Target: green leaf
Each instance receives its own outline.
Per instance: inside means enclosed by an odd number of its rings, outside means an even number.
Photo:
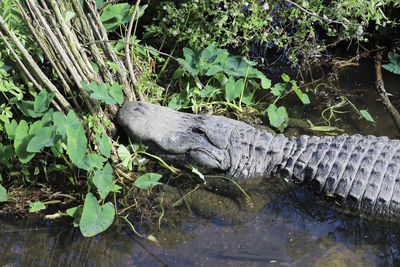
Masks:
[[[173,75],[173,79],[178,79],[184,76],[186,72],[183,68],[179,67],[181,68],[179,68],[175,71]]]
[[[48,109],[51,102],[54,97],[55,93],[53,92],[48,93],[46,90],[42,90],[35,98],[34,105],[34,111],[38,113],[38,114],[43,113]]]
[[[25,163],[29,162],[33,157],[34,157],[35,153],[28,152],[27,149],[28,144],[32,137],[32,136],[28,134],[28,132],[29,128],[27,123],[25,120],[21,120],[15,131],[14,147],[16,155],[17,155],[20,162]]]
[[[79,227],[80,219],[82,215],[83,208],[82,206],[78,206],[66,210],[66,213],[70,216],[74,218],[73,225],[75,227]]]
[[[263,89],[267,89],[271,87],[271,80],[265,77],[265,75],[264,75],[260,77],[261,79],[261,85]]]
[[[107,134],[103,134],[101,137],[98,135],[96,135],[96,138],[99,143],[99,149],[102,154],[106,157],[108,158],[110,157],[111,147],[110,143],[108,142],[108,138]]]
[[[276,84],[270,89],[272,94],[275,96],[277,96],[286,89],[286,85],[282,83],[278,83]]]
[[[282,80],[285,82],[289,82],[290,81],[290,77],[286,74],[284,72],[281,76]]]
[[[89,153],[91,154],[85,154],[82,160],[76,165],[80,168],[85,170],[90,171],[94,169],[98,169],[101,168],[106,159],[100,155],[93,153]]]
[[[14,156],[15,154],[15,153],[14,149],[12,145],[4,145],[0,143],[0,164],[7,164],[8,160]]]
[[[121,187],[113,183],[113,177],[112,175],[113,171],[111,166],[108,162],[104,167],[105,168],[96,171],[93,176],[93,182],[96,187],[97,187],[99,194],[101,198],[105,199],[109,193],[110,192],[118,192]]]
[[[134,183],[135,186],[141,189],[149,189],[150,187],[162,184],[163,183],[158,182],[162,175],[155,173],[147,173],[137,178]]]
[[[17,121],[14,119],[10,122],[12,123],[6,123],[5,126],[6,132],[8,136],[9,139],[11,140],[15,139],[15,132],[18,125]]]
[[[0,183],[0,202],[3,202],[8,201],[7,191]]]
[[[288,121],[288,116],[285,107],[282,107],[284,106],[278,108],[273,104],[272,104],[268,107],[267,111],[270,123],[270,125],[278,129],[282,132],[287,125]]]
[[[54,128],[57,134],[61,135],[63,142],[66,143],[67,141],[66,126],[68,125],[67,118],[60,112],[55,112],[53,115]],[[76,127],[71,126],[74,128]],[[72,109],[71,111],[73,112]],[[73,113],[68,113],[71,114]]]
[[[117,152],[123,166],[129,169],[130,170],[132,170],[132,164],[131,155],[127,148],[123,145],[119,145]]]
[[[368,121],[372,122],[376,122],[374,120],[367,110],[360,110],[360,114]]]
[[[25,116],[35,118],[41,117],[43,114],[44,113],[35,111],[34,105],[34,101],[28,101],[22,100],[18,102],[16,102],[16,104],[17,106]]]
[[[391,63],[382,65],[383,68],[391,72],[396,74],[400,74],[400,55],[389,51],[388,56],[390,62]]]
[[[43,127],[37,132],[29,142],[27,147],[27,151],[30,152],[39,152],[45,147],[49,147],[53,145],[59,140],[60,136],[59,136],[54,133],[54,127]]]
[[[81,166],[82,161],[86,153],[87,145],[87,138],[86,138],[84,129],[82,125],[76,129],[74,129],[69,125],[68,124],[66,128],[67,138],[67,147],[68,145],[67,153],[72,163],[79,167],[80,166]]]
[[[88,193],[86,196],[81,217],[79,224],[82,235],[86,237],[90,237],[102,232],[106,230],[112,223],[114,219],[115,211],[113,204],[109,202],[106,203],[102,206],[99,205],[96,198],[92,193]]]
[[[30,203],[30,207],[29,212],[32,213],[37,212],[46,208],[44,204],[39,201],[35,202]]]
[[[114,31],[116,28],[122,24],[129,22],[131,15],[129,14],[130,12],[130,5],[127,3],[121,3],[119,4],[112,4],[108,5],[104,8],[103,12],[100,17],[101,21],[102,21],[104,26],[108,32]]]
[[[222,66],[220,65],[212,65],[208,70],[206,73],[207,76],[214,76],[216,74],[221,72],[222,70]]]
[[[244,83],[243,79],[240,79],[235,82],[234,78],[231,76],[225,86],[226,97],[228,101],[231,101],[239,97],[240,97],[241,93],[243,89],[243,83]]]
[[[105,103],[112,105],[117,103],[117,102],[109,93],[108,89],[106,89],[110,86],[106,83],[102,84],[98,84],[94,82],[92,82],[89,84],[87,84],[83,81],[81,81],[82,88],[89,93],[91,98],[99,100],[105,101]],[[119,97],[118,94],[117,97]]]
[[[66,11],[64,14],[64,19],[65,23],[67,23],[77,14],[74,12],[70,11]]]
[[[193,166],[189,166],[189,169],[191,169],[191,171],[200,177],[204,182],[204,183],[206,182],[205,179],[204,175],[194,167]]]
[[[114,81],[112,85],[109,89],[109,93],[112,97],[118,104],[122,104],[124,100],[124,96],[123,92],[122,87],[121,85],[115,82]]]

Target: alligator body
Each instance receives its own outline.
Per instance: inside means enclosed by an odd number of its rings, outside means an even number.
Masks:
[[[146,143],[152,152],[179,166],[193,165],[205,173],[222,172],[231,177],[238,178],[253,177],[266,174],[286,178],[297,184],[308,184],[317,191],[344,201],[348,205],[366,213],[379,215],[400,216],[400,141],[384,137],[353,135],[326,136],[320,137],[314,136],[286,137],[281,134],[275,135],[255,128],[245,123],[220,116],[187,114],[144,102],[131,102],[124,105],[118,113],[118,120],[132,139]]]

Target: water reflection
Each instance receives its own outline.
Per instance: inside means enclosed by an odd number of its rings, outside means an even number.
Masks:
[[[176,225],[164,228],[162,232],[153,232],[160,245],[155,244],[138,237],[123,223],[115,225],[105,233],[93,238],[83,238],[77,230],[65,224],[51,223],[47,222],[43,224],[27,220],[22,224],[9,218],[1,219],[2,229],[0,233],[0,263],[7,266],[108,266],[112,265],[129,266],[159,266],[165,265],[178,266],[213,265],[222,264],[232,266],[244,265],[249,266],[302,266],[309,265],[350,266],[399,265],[400,231],[399,224],[384,222],[373,223],[333,209],[302,187],[276,196],[258,212],[245,214],[248,220],[238,225],[231,225],[227,223],[218,223],[225,220],[223,216],[216,214],[209,218],[189,216],[183,217]],[[145,228],[139,228],[138,231],[145,232]]]

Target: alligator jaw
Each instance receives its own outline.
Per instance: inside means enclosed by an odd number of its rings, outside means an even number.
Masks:
[[[204,171],[227,171],[230,165],[229,146],[228,139],[234,127],[236,121],[221,117],[216,120],[215,116],[205,115],[195,115],[178,112],[171,109],[143,102],[131,102],[126,104],[119,110],[118,117],[119,123],[133,140],[142,142],[149,146],[151,152],[156,153],[171,162],[180,166],[186,166],[193,165]]]

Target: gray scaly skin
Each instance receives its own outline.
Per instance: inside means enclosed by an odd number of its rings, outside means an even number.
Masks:
[[[393,216],[400,216],[400,141],[384,137],[353,135],[326,136],[322,137],[304,135],[298,138],[294,137],[288,138],[281,134],[274,135],[255,128],[245,123],[220,116],[208,115],[196,115],[178,112],[171,109],[143,102],[131,102],[126,104],[119,110],[118,121],[132,139],[147,144],[152,152],[179,166],[187,166],[192,165],[200,169],[203,173],[222,172],[231,177],[243,178],[269,174],[273,176],[287,178],[294,183],[309,184],[318,191],[340,199],[363,212]]]

